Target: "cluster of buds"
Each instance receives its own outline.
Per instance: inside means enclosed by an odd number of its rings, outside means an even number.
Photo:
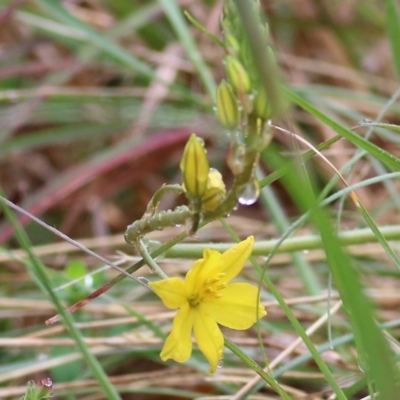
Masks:
[[[254,64],[254,57],[251,51],[248,38],[243,29],[236,7],[231,0],[226,0],[224,4],[224,10],[221,22],[224,40],[225,55],[224,59],[227,81],[222,80],[217,90],[216,103],[217,115],[221,124],[231,132],[242,132],[246,138],[250,133],[246,127],[256,127],[261,130],[272,116],[272,109],[267,94]],[[259,22],[259,27],[264,37],[266,44],[265,51],[269,60],[275,61],[274,54],[269,42],[269,32],[268,25]],[[248,7],[254,7],[256,15],[261,15],[258,2],[248,1]],[[257,132],[259,136],[262,132]]]
[[[224,37],[223,41],[225,52],[224,62],[226,74],[226,80],[222,80],[218,87],[216,95],[216,113],[221,124],[231,135],[231,145],[228,156],[227,163],[235,179],[230,197],[245,205],[254,204],[259,194],[259,186],[256,177],[256,171],[258,164],[259,152],[265,148],[272,139],[272,131],[270,121],[272,117],[272,108],[268,96],[255,65],[248,37],[244,30],[236,7],[233,0],[225,0],[221,24]],[[275,58],[269,42],[269,32],[268,25],[259,21],[259,30],[263,34],[266,44],[265,49],[266,57],[275,64]],[[248,7],[254,7],[254,15],[262,15],[258,2],[248,1]]]

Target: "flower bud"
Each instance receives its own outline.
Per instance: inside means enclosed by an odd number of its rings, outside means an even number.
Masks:
[[[235,36],[234,36],[231,34],[226,34],[224,40],[224,44],[226,52],[231,55],[236,55],[239,53],[240,47],[239,43]]]
[[[259,118],[264,119],[262,120],[267,120],[271,118],[272,112],[271,105],[267,97],[267,94],[264,88],[261,88],[258,92],[254,99],[253,104],[253,114]]]
[[[252,71],[253,71],[253,75],[256,70],[254,64],[254,56],[249,43],[248,39],[245,35],[244,37],[242,37],[240,41],[239,60],[241,60],[242,64],[245,65],[245,69],[248,74]]]
[[[209,169],[209,165],[203,140],[198,137],[194,134],[192,134],[189,139],[185,147],[183,155],[180,164],[180,168],[183,175],[183,187],[189,200],[202,197],[206,191]]]
[[[221,124],[226,128],[231,129],[236,128],[239,123],[239,111],[235,94],[234,94],[230,84],[224,80],[222,80],[217,89],[216,97],[217,115]]]
[[[271,46],[268,46],[267,49],[267,55],[269,59],[269,62],[275,67],[277,63],[276,58],[274,51]]]
[[[227,75],[231,83],[237,92],[240,94],[249,92],[251,89],[251,83],[248,74],[239,60],[232,56],[228,55],[226,58],[226,69]]]
[[[217,170],[213,168],[210,168],[208,176],[207,189],[201,200],[201,205],[203,210],[209,211],[213,211],[220,205],[224,198],[226,193],[225,185],[223,181],[221,173]]]
[[[263,24],[265,25],[261,25],[262,34],[263,34],[269,44],[270,42],[270,31],[269,24],[267,23]]]

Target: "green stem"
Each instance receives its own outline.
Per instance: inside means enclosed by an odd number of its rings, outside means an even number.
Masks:
[[[181,185],[177,184],[173,185],[165,185],[158,189],[154,195],[153,196],[148,205],[145,215],[149,217],[154,215],[157,211],[158,206],[161,200],[164,195],[169,193],[173,193],[177,195],[183,193],[183,189]]]
[[[271,102],[272,114],[274,118],[278,118],[282,116],[285,108],[284,103],[279,85],[279,77],[277,68],[270,55],[266,50],[268,46],[267,38],[262,34],[258,16],[255,12],[249,1],[234,0],[236,6],[244,29],[248,38],[255,66],[261,83],[266,90],[267,96]]]
[[[166,257],[171,258],[196,258],[201,257],[205,248],[209,248],[221,252],[225,251],[233,246],[233,243],[211,243],[207,244],[199,243],[187,243],[182,244],[178,244],[166,251]],[[284,253],[319,249],[323,249],[321,237],[318,235],[306,235],[300,237],[288,238],[280,245],[278,253]],[[338,239],[343,246],[357,245],[369,243],[375,243],[379,241],[372,230],[368,228],[362,228],[338,233]],[[266,241],[257,241],[254,245],[252,255],[257,256],[268,256],[280,241],[280,238]],[[379,227],[381,233],[386,240],[400,240],[400,225]]]
[[[168,277],[149,254],[146,246],[140,238],[137,242],[136,248],[139,252],[140,254],[146,262],[150,269],[158,275],[163,279],[169,278]]]
[[[125,233],[125,239],[128,244],[135,245],[137,239],[147,233],[157,230],[161,230],[166,227],[172,227],[185,224],[186,220],[191,217],[192,213],[190,209],[186,206],[180,206],[172,210],[161,211],[152,216],[138,220],[129,225]]]

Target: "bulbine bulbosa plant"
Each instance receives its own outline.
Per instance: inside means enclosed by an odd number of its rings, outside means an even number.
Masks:
[[[253,205],[261,192],[256,174],[261,151],[270,143],[273,133],[271,125],[272,107],[254,64],[249,42],[242,29],[236,6],[229,0],[225,3],[221,24],[224,37],[222,44],[225,52],[224,61],[226,76],[219,84],[215,96],[216,116],[230,137],[230,146],[226,162],[233,176],[233,185],[227,190],[220,172],[211,166],[203,140],[195,134],[191,135],[186,144],[180,164],[182,175],[182,185],[164,185],[154,194],[143,217],[129,226],[124,234],[127,243],[134,245],[152,269],[163,279],[148,284],[162,300],[166,307],[178,310],[173,322],[172,330],[167,338],[161,354],[163,360],[172,359],[179,362],[187,361],[192,351],[192,330],[200,349],[209,362],[212,374],[223,360],[224,338],[218,325],[240,330],[247,329],[266,314],[265,308],[259,303],[257,288],[247,283],[230,283],[240,272],[245,262],[252,252],[254,240],[253,235],[223,253],[208,249],[204,251],[203,258],[196,261],[184,280],[178,277],[168,278],[149,255],[142,237],[149,232],[173,226],[186,226],[186,234],[193,235],[205,223],[227,216],[240,205]],[[188,204],[171,210],[159,211],[158,207],[163,194],[172,192],[185,195]],[[273,53],[269,43],[268,27],[260,21],[259,26],[266,44],[265,51],[273,61]],[[257,8],[257,3],[250,1],[249,6]]]

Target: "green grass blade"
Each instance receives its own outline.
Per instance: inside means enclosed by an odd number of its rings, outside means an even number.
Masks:
[[[285,111],[285,104],[280,86],[280,79],[277,68],[268,51],[266,51],[268,43],[267,42],[267,38],[262,34],[258,16],[250,3],[245,1],[238,0],[234,0],[236,6],[238,10],[243,27],[248,37],[254,63],[259,76],[260,81],[266,90],[267,96],[271,103],[272,112],[275,118],[281,117]]]
[[[89,348],[85,343],[79,330],[75,327],[73,319],[69,314],[65,312],[64,308],[60,301],[52,289],[45,268],[38,258],[32,252],[28,237],[18,222],[13,212],[1,202],[0,209],[2,209],[8,220],[14,228],[15,236],[21,246],[28,254],[31,265],[30,271],[42,290],[45,292],[54,305],[58,312],[62,317],[64,323],[92,372],[94,377],[96,378],[108,399],[117,400],[121,399],[118,393],[112,385],[97,359],[91,353]],[[0,187],[0,194],[2,190]]]
[[[277,199],[271,187],[267,186],[261,190],[260,199],[264,205],[265,209],[269,211],[279,232],[281,234],[287,230],[289,226],[289,222],[285,212],[280,203]],[[318,295],[322,291],[316,275],[312,268],[303,255],[295,252],[290,255],[306,290],[309,295]]]
[[[386,8],[386,18],[388,34],[391,44],[392,53],[394,64],[394,68],[397,74],[399,81],[400,79],[400,42],[399,44],[400,36],[400,15],[398,7],[398,1],[396,6],[395,0],[385,0]]]
[[[283,311],[297,333],[303,340],[304,343],[307,347],[328,383],[330,384],[333,391],[336,395],[338,400],[347,400],[344,394],[327,365],[315,347],[312,341],[290,308],[286,303],[283,297],[270,278],[268,274],[265,273],[265,268],[261,268],[261,267],[252,255],[249,259],[260,275],[262,280],[266,285],[271,293],[278,302]],[[239,238],[231,227],[221,218],[221,222],[229,234],[238,242]]]
[[[400,261],[396,254],[393,250],[376,224],[371,216],[363,205],[360,203],[358,207],[364,219],[385,251],[399,269],[400,269]]]
[[[210,32],[195,18],[187,11],[184,11],[184,14],[186,17],[191,23],[193,25],[204,34],[208,37],[216,44],[221,47],[224,48],[224,44],[222,40],[221,40]]]
[[[182,13],[177,5],[175,0],[159,0],[159,2],[162,6],[172,25],[180,41],[183,45],[188,55],[196,68],[203,83],[211,99],[214,99],[216,91],[216,84],[209,69],[205,63],[203,58],[197,46],[187,25]]]
[[[272,172],[267,176],[259,181],[260,188],[264,187],[271,184],[280,178],[288,171],[289,171],[291,166],[289,162],[285,165],[283,165],[278,169]],[[325,141],[316,146],[317,150],[321,151],[326,149],[336,142],[342,138],[338,135]],[[301,156],[301,162],[304,163],[316,154],[313,150],[308,150],[305,154]]]
[[[36,0],[34,1],[65,24],[82,32],[91,43],[108,54],[120,63],[140,72],[144,75],[151,78],[155,78],[155,75],[151,68],[141,61],[132,56],[120,47],[119,45],[103,35],[100,34],[90,27],[72,16],[66,9],[62,7],[61,3],[48,0]]]
[[[398,396],[398,377],[392,362],[393,355],[384,337],[378,328],[374,319],[372,304],[364,294],[359,274],[351,263],[349,258],[343,251],[339,240],[325,212],[317,203],[310,189],[296,170],[294,164],[289,173],[284,176],[282,181],[293,199],[304,212],[311,211],[314,222],[320,232],[327,258],[335,283],[348,313],[358,345],[359,355],[365,361],[366,371],[370,378],[376,382],[377,389],[384,400],[396,400]],[[272,165],[277,168],[284,162],[276,152],[269,152],[269,159]]]
[[[74,29],[79,33],[82,33],[87,42],[101,50],[110,57],[121,64],[133,70],[141,73],[145,76],[151,79],[159,82],[181,94],[186,98],[194,102],[203,107],[212,108],[208,105],[205,105],[203,101],[193,95],[193,93],[182,87],[176,84],[168,84],[159,78],[155,73],[152,68],[145,63],[134,57],[106,35],[101,34],[86,24],[81,22],[69,13],[60,3],[49,0],[35,0],[41,7],[61,21],[66,25]],[[90,51],[85,50],[85,54],[84,58],[93,56],[93,49]]]
[[[332,119],[322,112],[320,111],[309,102],[289,89],[286,89],[286,93],[289,99],[317,118],[343,137],[345,138],[355,145],[367,151],[371,155],[375,157],[388,166],[395,169],[400,169],[400,160],[395,156],[372,143]]]

